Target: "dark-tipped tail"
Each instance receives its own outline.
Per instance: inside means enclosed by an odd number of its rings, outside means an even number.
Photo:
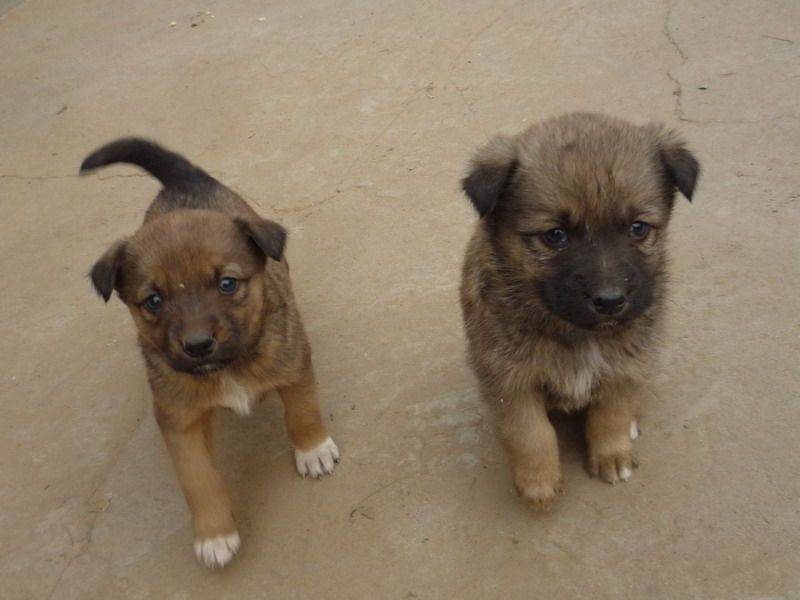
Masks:
[[[214,180],[208,174],[193,165],[183,157],[164,148],[153,142],[139,138],[123,138],[102,146],[86,157],[80,168],[80,175],[85,174],[92,170],[115,163],[128,163],[136,165],[147,171],[160,181],[167,188],[184,187],[199,183],[206,183]]]

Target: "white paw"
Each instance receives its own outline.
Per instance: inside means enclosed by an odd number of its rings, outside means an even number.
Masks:
[[[637,421],[633,420],[630,424],[629,433],[630,438],[632,441],[637,439],[640,435]]]
[[[325,474],[331,474],[334,470],[335,464],[339,459],[339,451],[336,445],[332,439],[329,437],[315,448],[308,451],[302,451],[295,448],[295,455],[296,467],[299,474],[304,477],[308,475],[314,478],[318,478]]]
[[[194,543],[195,554],[198,560],[208,567],[213,569],[218,567],[220,568],[229,563],[240,547],[240,538],[237,531],[229,535],[206,539],[196,539]]]

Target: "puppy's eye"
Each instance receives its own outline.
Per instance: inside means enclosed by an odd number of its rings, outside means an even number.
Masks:
[[[568,239],[568,235],[565,229],[561,228],[555,228],[545,232],[541,236],[542,240],[550,247],[558,249],[563,248],[567,245]]]
[[[639,241],[644,240],[648,235],[651,229],[651,225],[641,221],[637,221],[632,223],[629,230],[629,234],[632,239]]]
[[[237,290],[238,286],[238,281],[231,277],[224,277],[219,280],[218,288],[221,293],[227,295],[231,295]]]
[[[149,311],[153,313],[158,312],[162,308],[163,304],[163,298],[158,294],[152,294],[146,298],[143,304],[145,308]]]

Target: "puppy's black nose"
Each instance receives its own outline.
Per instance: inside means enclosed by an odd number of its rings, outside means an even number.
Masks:
[[[625,306],[627,301],[625,296],[622,291],[616,288],[606,288],[599,291],[592,299],[592,304],[597,312],[604,315],[613,315],[622,311]]]
[[[206,333],[191,333],[184,338],[182,344],[184,353],[193,358],[203,358],[211,354],[214,346],[214,338],[210,335]]]

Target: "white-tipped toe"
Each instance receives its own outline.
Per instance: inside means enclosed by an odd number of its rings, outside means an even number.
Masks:
[[[321,444],[309,451],[302,451],[295,448],[295,460],[298,473],[302,476],[310,476],[314,478],[318,478],[324,475],[333,473],[335,466],[340,456],[338,448],[332,439],[328,437]]]
[[[636,440],[639,436],[639,430],[637,421],[633,420],[635,421],[631,421],[629,432],[630,438],[632,440]]]
[[[619,478],[623,481],[627,481],[631,478],[632,472],[629,468],[625,467],[624,467],[620,469],[619,474]]]
[[[198,560],[211,569],[223,567],[229,563],[240,547],[240,537],[237,531],[228,535],[205,539],[196,539],[194,543],[194,549]]]

